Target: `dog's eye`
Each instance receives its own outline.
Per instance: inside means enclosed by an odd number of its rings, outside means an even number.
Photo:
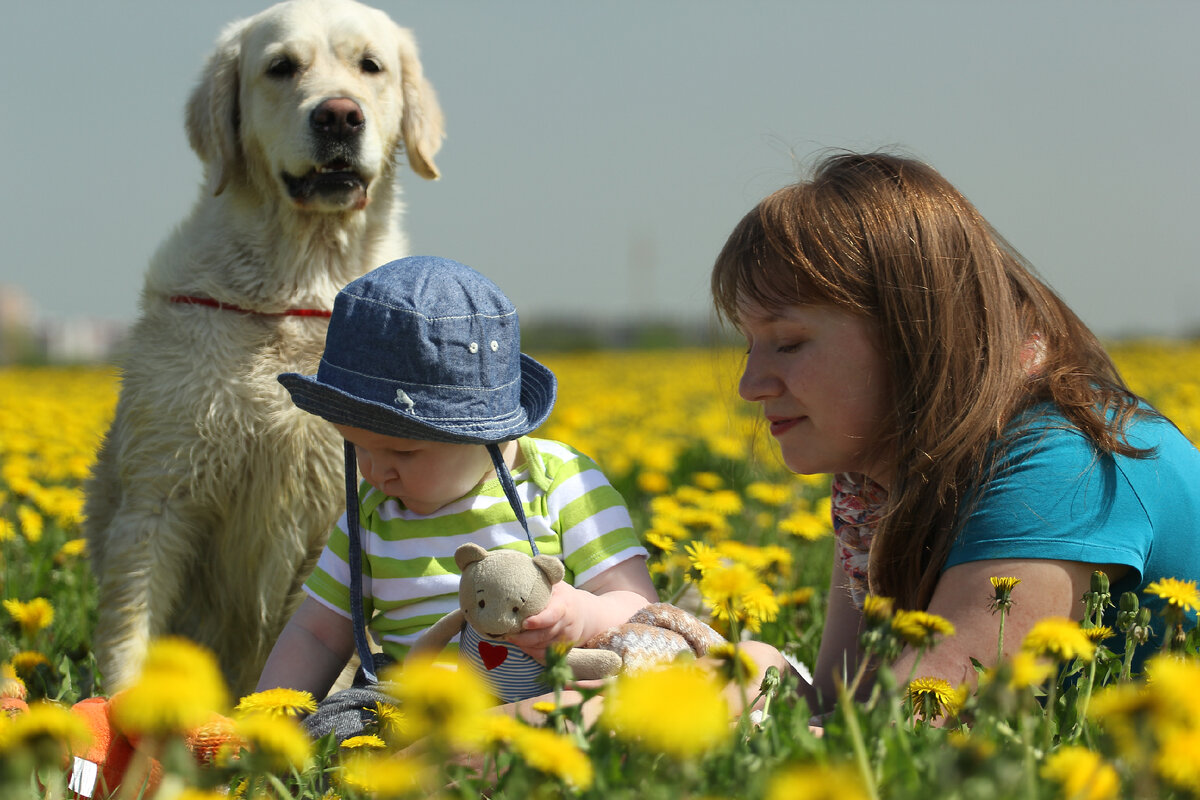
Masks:
[[[274,78],[285,78],[293,76],[298,70],[298,65],[290,58],[286,56],[278,56],[270,61],[266,71],[267,75]]]
[[[360,62],[360,66],[363,72],[371,74],[379,73],[383,71],[383,67],[379,61],[373,57],[369,56],[364,56]]]
[[[481,609],[485,608],[486,602],[485,604],[485,600],[481,599],[478,603],[478,607]]]

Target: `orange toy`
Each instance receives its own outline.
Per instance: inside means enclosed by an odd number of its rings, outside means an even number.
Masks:
[[[113,725],[110,713],[110,700],[102,697],[91,697],[77,703],[69,709],[87,724],[93,740],[86,749],[72,751],[72,757],[96,764],[94,774],[88,766],[73,761],[68,767],[74,772],[70,787],[81,796],[102,800],[116,795],[123,781],[132,780],[146,784],[145,791],[137,796],[148,798],[153,796],[162,778],[162,765],[152,757],[137,758],[137,746]],[[230,718],[215,714],[209,722],[188,734],[185,742],[199,765],[212,764],[221,748],[237,739]],[[25,701],[14,697],[4,697],[0,703],[0,713],[14,715],[29,711]],[[140,774],[128,774],[132,763]]]

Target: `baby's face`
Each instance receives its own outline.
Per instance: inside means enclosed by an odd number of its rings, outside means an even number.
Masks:
[[[457,444],[408,439],[378,434],[364,429],[336,424],[341,435],[354,446],[360,471],[367,482],[384,493],[401,501],[409,510],[422,515],[430,514],[460,498],[493,474],[493,464],[485,445]]]

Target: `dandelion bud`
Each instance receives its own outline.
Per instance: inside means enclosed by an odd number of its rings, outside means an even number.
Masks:
[[[1110,586],[1110,582],[1107,574],[1102,571],[1093,571],[1091,578],[1091,592],[1097,595],[1099,600],[1106,605],[1111,602]]]
[[[1122,594],[1119,601],[1119,608],[1121,612],[1127,612],[1136,614],[1139,608],[1139,601],[1136,593],[1127,591]]]

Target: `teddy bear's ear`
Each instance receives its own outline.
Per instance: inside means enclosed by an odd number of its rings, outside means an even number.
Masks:
[[[551,585],[560,581],[565,577],[565,569],[562,562],[554,556],[544,555],[538,555],[533,558],[534,563],[542,573],[546,575]]]
[[[487,557],[487,551],[482,547],[477,544],[471,543],[466,543],[458,547],[455,552],[455,561],[460,570],[465,570],[467,566],[480,561]]]

